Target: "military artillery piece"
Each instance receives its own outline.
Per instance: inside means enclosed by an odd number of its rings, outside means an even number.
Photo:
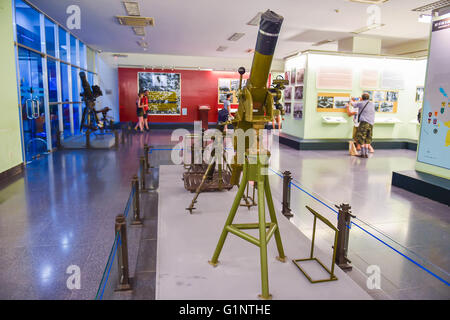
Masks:
[[[263,299],[271,299],[268,284],[267,249],[267,243],[274,235],[279,256],[276,258],[284,263],[286,260],[276,216],[268,178],[268,161],[271,154],[261,146],[260,131],[264,129],[266,123],[272,121],[273,117],[279,113],[284,114],[283,108],[279,102],[281,95],[281,88],[286,84],[286,80],[278,79],[274,81],[274,88],[267,88],[267,83],[274,52],[283,17],[271,11],[267,10],[261,17],[257,41],[249,80],[243,89],[242,84],[242,77],[245,72],[244,68],[239,68],[240,80],[238,93],[239,105],[235,118],[232,122],[235,129],[244,132],[244,149],[235,136],[234,142],[235,160],[232,166],[231,184],[240,185],[218,242],[212,258],[209,263],[214,266],[218,266],[218,259],[228,234],[231,233],[259,247],[260,253],[262,292],[259,297]],[[248,223],[232,224],[243,197],[248,181],[257,182],[257,191],[258,223]],[[247,229],[259,229],[259,239],[243,231]],[[271,221],[266,223],[265,208],[266,200]]]

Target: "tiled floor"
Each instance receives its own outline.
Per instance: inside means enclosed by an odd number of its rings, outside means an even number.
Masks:
[[[114,238],[114,217],[123,210],[130,191],[130,177],[137,172],[140,148],[145,142],[155,146],[175,144],[170,140],[170,132],[162,130],[135,136],[117,151],[69,151],[57,152],[32,163],[27,167],[25,175],[0,190],[0,299],[94,299]],[[351,231],[349,256],[357,270],[350,272],[360,276],[362,287],[367,266],[378,265],[381,271],[381,287],[391,298],[412,299],[449,299],[450,295],[448,286],[384,244],[379,239],[449,282],[449,207],[391,186],[391,174],[393,170],[410,170],[414,168],[415,153],[408,150],[379,150],[369,159],[350,158],[345,151],[299,151],[281,146],[278,160],[270,166],[277,171],[290,170],[300,186],[328,205],[349,202],[358,220],[353,221],[374,236],[354,226]],[[303,207],[310,204],[331,221],[337,220],[335,213],[300,190],[292,188],[293,221],[306,235],[310,233],[312,220]],[[74,264],[81,268],[81,290],[72,291],[66,288],[67,267]],[[274,199],[280,208],[281,192],[281,179],[273,174],[271,181]],[[322,227],[318,232],[318,245],[330,248],[329,235]],[[170,155],[168,151],[153,152],[151,161],[169,162]],[[152,270],[144,266],[141,273],[144,287],[153,285],[150,279]],[[137,264],[152,265],[140,253]],[[376,290],[372,290],[374,296],[379,295]],[[208,199],[202,196],[199,203]]]

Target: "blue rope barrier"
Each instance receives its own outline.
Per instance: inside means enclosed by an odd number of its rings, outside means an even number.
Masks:
[[[102,290],[99,300],[103,300],[102,299],[106,285],[107,284],[111,269],[111,268],[113,264],[114,260],[118,245],[118,240],[119,242],[120,236],[118,232],[116,235],[115,241],[115,245],[116,244],[114,249],[113,254],[110,265],[109,266],[105,281]]]

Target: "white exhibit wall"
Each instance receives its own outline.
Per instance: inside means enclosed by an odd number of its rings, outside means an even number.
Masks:
[[[365,89],[398,90],[394,88],[382,88],[382,75],[384,71],[396,73],[401,76],[403,83],[402,89],[399,89],[398,106],[396,113],[376,113],[376,120],[380,121],[384,118],[396,118],[399,123],[383,124],[376,123],[374,127],[374,139],[406,139],[417,140],[419,129],[417,121],[417,114],[420,104],[415,102],[416,90],[417,86],[423,86],[425,78],[426,60],[405,59],[382,57],[372,57],[344,54],[308,53],[301,56],[305,56],[306,64],[304,95],[304,124],[297,120],[293,124],[286,121],[285,132],[306,139],[349,139],[352,135],[352,122],[345,112],[317,112],[317,96],[319,92],[328,93],[347,93],[358,98]],[[334,89],[330,87],[326,89],[316,89],[316,78],[319,68],[333,68],[350,69],[353,77],[351,86],[347,89]],[[360,84],[362,70],[379,70],[378,87],[368,88],[362,88]],[[287,59],[284,70],[289,71],[295,68],[302,67],[303,61],[298,57]],[[334,124],[324,123],[323,118],[328,116],[337,117],[342,117],[348,122]]]
[[[95,83],[102,89],[103,95],[97,99],[97,103],[96,108],[98,110],[105,107],[108,107],[112,109],[108,114],[113,117],[115,123],[116,122],[120,121],[119,116],[119,108],[118,75],[118,68],[105,62],[102,56],[97,55],[96,66],[96,70],[98,75],[97,79],[98,83]]]

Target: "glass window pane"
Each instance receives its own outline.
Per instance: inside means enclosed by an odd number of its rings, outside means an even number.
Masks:
[[[49,95],[49,103],[57,102],[57,85],[56,70],[57,66],[56,61],[47,58],[48,89]],[[49,104],[50,116],[51,132],[52,144],[55,146],[57,142],[57,135],[59,131],[58,110],[58,104]]]
[[[80,40],[79,42],[79,49],[80,63],[80,67],[82,68],[86,68],[86,47]]]
[[[94,64],[95,56],[94,51],[89,48],[88,47],[86,51],[87,61],[87,69],[91,71],[95,71],[94,68]]]
[[[18,43],[25,45],[36,50],[41,51],[40,30],[40,14],[24,2],[20,0],[15,0],[15,11],[17,30],[17,39]]]
[[[55,43],[55,31],[54,33],[55,28],[55,24],[46,18],[45,21],[45,31],[46,49],[46,53],[54,57],[56,56],[55,50],[56,52]]]
[[[63,29],[64,28],[58,27],[59,31],[59,46],[60,56],[59,58],[64,61],[66,61],[68,60],[67,55],[67,45],[66,36],[67,32]]]
[[[73,66],[71,71],[72,77],[72,100],[73,102],[77,102],[81,100],[79,88],[78,90],[78,77],[79,69],[74,67]],[[79,105],[77,104],[73,104],[73,113],[74,129],[75,133],[79,131],[80,124],[79,117]]]
[[[61,87],[62,101],[67,102],[69,101],[69,95],[68,80],[69,72],[68,65],[67,65],[63,63],[60,64],[61,76]],[[63,104],[63,119],[64,133],[64,137],[67,137],[71,135],[70,124],[70,105],[68,104]]]
[[[77,62],[76,55],[76,38],[74,36],[70,35],[70,48],[71,60],[71,64],[76,65],[80,64]]]

